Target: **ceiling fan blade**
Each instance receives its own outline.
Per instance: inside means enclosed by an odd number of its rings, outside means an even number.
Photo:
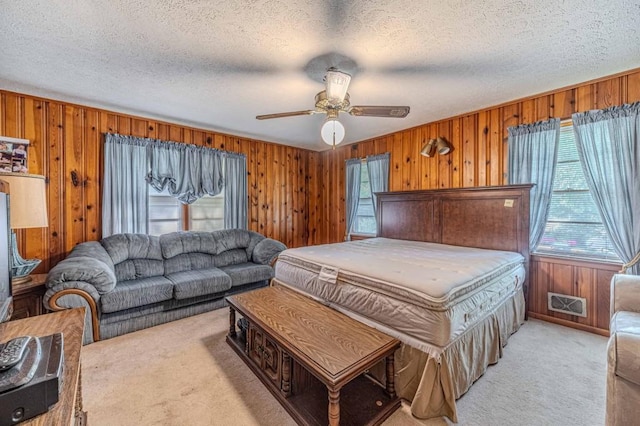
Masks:
[[[410,110],[410,106],[351,106],[347,112],[351,115],[356,116],[382,117],[403,118],[407,116]]]
[[[306,115],[311,115],[317,113],[317,111],[313,110],[307,110],[303,111],[299,111],[279,113],[272,114],[260,115],[256,116],[256,119],[260,120],[286,117]]]

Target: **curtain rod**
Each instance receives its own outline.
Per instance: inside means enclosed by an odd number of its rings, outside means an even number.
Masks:
[[[369,156],[358,157],[354,157],[343,160],[346,161],[344,162],[358,159],[363,162],[367,160],[368,157],[373,157],[383,155],[390,155],[390,152],[385,152],[385,153],[369,155]]]

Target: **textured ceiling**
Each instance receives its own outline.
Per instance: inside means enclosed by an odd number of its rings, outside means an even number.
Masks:
[[[409,105],[412,111],[405,119],[339,116],[346,128],[346,144],[640,66],[640,0],[413,0],[244,0],[100,0],[0,0],[0,88],[145,116],[243,136],[317,150],[327,149],[318,132],[324,118],[322,114],[258,121],[255,115],[314,108],[314,95],[323,89],[322,76],[327,66],[336,65],[354,74],[349,89],[352,105]]]

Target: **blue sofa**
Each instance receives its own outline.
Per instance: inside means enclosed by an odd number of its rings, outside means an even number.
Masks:
[[[60,262],[48,273],[44,303],[47,310],[58,310],[79,307],[86,307],[84,344],[105,339],[225,306],[225,297],[231,294],[265,286],[274,275],[273,264],[279,253],[287,247],[283,244],[248,230],[234,229],[210,232],[177,232],[156,237],[143,234],[116,234],[99,241],[81,243],[74,248],[65,260]]]

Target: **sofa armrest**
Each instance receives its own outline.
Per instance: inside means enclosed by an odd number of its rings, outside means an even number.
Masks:
[[[252,261],[257,264],[270,265],[275,261],[280,253],[287,248],[284,244],[278,241],[268,238],[266,238],[257,243],[257,244],[253,250],[252,255]]]
[[[85,307],[85,330],[83,342],[85,344],[100,340],[99,323],[101,313],[99,305],[100,295],[94,286],[86,282],[78,281],[68,281],[48,287],[43,299],[43,303],[46,308],[52,311],[57,311],[80,307]]]
[[[78,256],[74,257],[69,257],[59,263],[49,271],[47,278],[47,287],[51,288],[64,283],[71,282],[84,282],[93,286],[98,294],[104,294],[114,289],[116,285],[116,280],[115,271],[103,262],[95,258],[84,256]]]
[[[612,321],[614,324],[611,336],[608,343],[608,365],[610,372],[636,385],[640,385],[640,314],[624,312],[615,315]]]
[[[640,312],[640,276],[623,274],[615,274],[612,279],[611,284],[611,316],[613,316],[616,312],[621,311]]]

